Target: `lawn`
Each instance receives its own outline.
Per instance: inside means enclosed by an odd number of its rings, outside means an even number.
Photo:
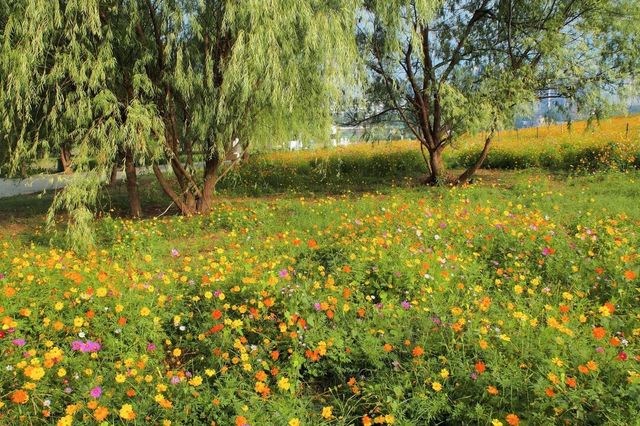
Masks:
[[[640,173],[635,171],[573,176],[529,171],[483,173],[477,184],[458,189],[415,187],[401,178],[394,187],[374,180],[322,190],[322,184],[258,196],[243,187],[225,189],[211,215],[188,218],[169,215],[137,221],[107,216],[97,222],[98,250],[75,255],[38,227],[46,202],[24,197],[4,203],[3,231],[0,240],[0,424],[184,424],[251,425],[594,424],[628,425],[640,418],[640,314],[639,309]],[[157,201],[146,206],[152,217],[164,210]],[[112,200],[118,213],[118,188]]]

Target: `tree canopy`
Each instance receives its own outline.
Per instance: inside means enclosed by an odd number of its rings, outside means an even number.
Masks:
[[[366,0],[358,27],[359,45],[369,68],[368,111],[356,114],[355,120],[385,119],[392,115],[401,120],[420,142],[421,149],[428,152],[429,182],[434,183],[443,178],[442,151],[464,132],[487,131],[486,143],[475,164],[458,178],[458,182],[465,182],[486,158],[494,133],[503,123],[511,123],[518,109],[545,93],[572,99],[578,104],[592,107],[612,96],[620,96],[628,85],[636,83],[640,57],[636,48],[640,35],[640,13],[635,0],[448,0],[440,2],[428,0]]]
[[[16,173],[20,165],[44,153],[74,153],[71,162],[75,177],[67,188],[56,196],[54,208],[67,208],[78,222],[87,217],[101,183],[114,162],[125,157],[131,162],[151,165],[164,190],[184,214],[206,211],[211,205],[214,188],[237,141],[240,147],[267,145],[301,134],[320,135],[327,131],[331,122],[331,103],[339,99],[343,83],[353,74],[348,70],[356,52],[353,40],[355,1],[287,0],[262,1],[164,0],[89,0],[81,2],[62,0],[17,0],[0,8],[0,33],[2,44],[0,55],[0,114],[2,118],[1,140],[10,153],[9,171]],[[160,164],[168,161],[175,178],[175,187]]]

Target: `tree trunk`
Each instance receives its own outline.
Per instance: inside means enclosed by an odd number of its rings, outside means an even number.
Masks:
[[[213,205],[214,191],[217,180],[215,175],[210,175],[212,176],[208,176],[204,183],[202,193],[202,197],[198,201],[198,213],[208,213],[211,209]]]
[[[118,164],[119,163],[115,162],[112,167],[112,168],[109,180],[109,186],[113,188],[115,185],[117,181],[118,165]]]
[[[139,194],[137,184],[137,178],[135,165],[132,151],[128,148],[125,153],[125,164],[126,182],[130,208],[130,215],[134,218],[139,218],[142,212]]]
[[[60,158],[63,171],[66,174],[70,174],[72,173],[71,166],[71,153],[67,146],[63,146],[61,149]]]
[[[493,130],[486,139],[483,149],[480,154],[475,163],[467,169],[464,173],[460,175],[456,181],[456,184],[466,184],[469,180],[477,171],[482,165],[486,159],[489,151],[490,146],[493,136]]]
[[[213,201],[215,187],[218,181],[217,173],[221,162],[221,157],[216,149],[205,162],[202,194],[198,201],[198,205],[197,209],[199,213],[206,213],[211,210]]]
[[[175,193],[170,184],[165,178],[160,168],[157,164],[153,164],[153,169],[154,173],[164,192],[171,198],[173,202],[180,210],[182,214],[187,215],[193,214],[194,212],[189,210],[179,195]]]
[[[438,148],[434,150],[429,150],[429,161],[430,175],[427,181],[427,183],[431,185],[435,185],[439,183],[443,180],[445,171],[444,163],[442,157],[442,149]]]

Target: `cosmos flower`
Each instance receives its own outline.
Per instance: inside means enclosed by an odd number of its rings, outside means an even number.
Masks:
[[[78,340],[72,342],[71,347],[72,351],[79,351],[83,353],[92,353],[97,352],[101,350],[101,343],[95,342],[88,340],[85,342]]]
[[[102,388],[99,386],[95,386],[97,387],[92,388],[90,392],[90,395],[94,398],[100,398],[102,395]]]

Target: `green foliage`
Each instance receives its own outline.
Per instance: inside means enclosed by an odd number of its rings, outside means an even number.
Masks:
[[[0,112],[2,116],[1,141],[10,153],[9,172],[14,174],[23,163],[67,150],[73,154],[73,172],[88,178],[95,188],[78,180],[52,205],[52,213],[59,208],[84,211],[75,218],[87,218],[100,183],[115,161],[129,151],[139,165],[171,161],[180,190],[164,189],[185,213],[206,208],[225,157],[234,149],[233,140],[239,139],[242,146],[264,147],[300,135],[320,137],[328,132],[331,108],[336,105],[346,83],[354,82],[350,65],[355,54],[352,29],[356,2],[347,0],[338,2],[281,0],[273,2],[254,1],[146,0],[94,0],[79,2],[18,0],[0,9],[0,33],[3,48],[0,54]],[[206,165],[202,177],[195,168],[193,152],[202,154]]]
[[[438,181],[440,153],[444,149],[464,134],[486,131],[492,136],[496,130],[512,124],[515,116],[530,108],[537,97],[549,95],[566,98],[583,113],[596,119],[604,118],[612,103],[637,92],[637,71],[640,66],[640,58],[634,46],[640,36],[640,17],[635,0],[563,0],[551,2],[544,0],[506,0],[384,1],[364,1],[365,9],[358,27],[359,46],[369,69],[368,108],[356,110],[355,119],[367,121],[401,120],[421,143],[432,159],[430,166],[433,182]],[[475,164],[481,164],[484,157],[470,164],[469,173],[473,172]]]

